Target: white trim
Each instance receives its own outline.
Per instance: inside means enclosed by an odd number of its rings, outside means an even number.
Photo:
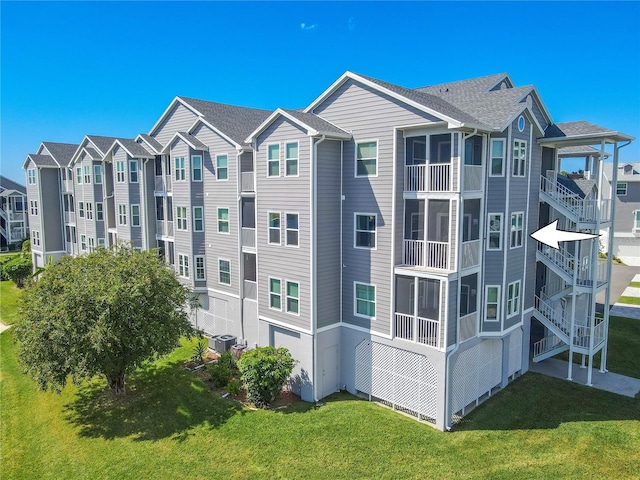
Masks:
[[[188,207],[184,206],[180,206],[176,205],[175,208],[174,222],[175,227],[175,231],[185,232],[189,232],[189,226]],[[186,216],[183,217],[179,216],[178,213],[181,208]],[[185,228],[179,228],[180,225],[184,225]]]
[[[281,142],[271,143],[266,144],[266,153],[265,157],[266,161],[266,178],[278,178],[282,176],[281,173],[281,155],[282,157],[281,150]],[[270,175],[270,163],[277,161],[274,159],[269,159],[270,146],[278,146],[278,175]],[[257,166],[256,169],[257,171]]]
[[[93,165],[93,181],[94,185],[101,185],[103,182],[103,178],[104,178],[102,166],[101,164],[96,164],[98,165]],[[96,179],[96,169],[100,170],[100,181],[99,183]]]
[[[211,287],[207,287],[207,291],[210,292],[220,295],[224,295],[229,296],[233,298],[240,299],[240,296],[236,294],[231,293],[224,291],[218,290]]]
[[[373,304],[377,314],[378,307],[377,304],[377,285],[357,281],[353,280],[353,314],[355,317],[364,318],[372,321],[376,321],[376,314],[373,317],[357,313],[357,289],[356,285],[358,284],[369,287],[374,287],[374,297]],[[369,300],[363,299],[361,300],[369,302]]]
[[[482,321],[489,323],[500,323],[502,318],[500,318],[502,303],[502,292],[501,285],[485,285],[484,294],[484,302],[483,317]],[[489,303],[488,298],[488,288],[497,288],[498,290],[496,304],[496,317],[494,320],[493,318],[489,319],[487,316],[487,312]]]
[[[299,317],[300,315],[301,300],[300,297],[300,281],[294,281],[286,279],[282,282],[285,284],[284,294],[285,300],[285,304],[283,312],[289,314]],[[289,283],[296,284],[298,287],[298,297],[289,297],[287,288]],[[296,299],[298,303],[298,312],[293,312],[288,309],[288,298]]]
[[[285,230],[284,246],[296,248],[300,248],[300,216],[299,212],[286,212],[285,210],[284,215],[284,232]],[[289,229],[287,225],[287,215],[297,215],[297,221],[298,229]],[[288,235],[289,230],[297,232],[297,244],[288,244]]]
[[[378,226],[377,213],[358,212],[354,212],[353,235],[353,248],[370,251],[373,250],[377,250],[378,236]],[[357,235],[358,231],[357,226],[357,216],[373,216],[375,219],[375,227],[372,232],[367,230],[361,230],[362,232],[366,232],[373,233],[374,237],[374,247],[358,246],[357,243]]]
[[[177,264],[176,264],[178,272],[178,277],[186,279],[190,279],[189,272],[189,255],[185,254],[178,253],[177,256]],[[183,275],[180,271],[181,269],[187,275]],[[180,261],[181,259],[186,261],[181,264]]]
[[[627,196],[628,192],[628,183],[626,182],[616,182],[615,191],[616,196]],[[618,191],[618,185],[624,185],[624,192],[623,194],[619,194]]]
[[[202,206],[193,206],[192,209],[192,222],[193,232],[204,232],[204,207]],[[202,214],[200,219],[202,224],[202,228],[200,229],[196,229],[196,216],[195,211],[196,209],[200,209]]]
[[[501,137],[496,138],[490,137],[489,140],[489,150],[488,169],[489,177],[504,177],[506,168],[505,169],[505,164],[507,156],[506,149],[506,139]],[[494,157],[493,152],[493,141],[499,141],[503,144],[502,167],[500,174],[492,174],[492,162]]]
[[[206,276],[206,255],[194,255],[193,260],[194,258],[194,263],[193,267],[194,273],[194,281],[206,281],[207,277]],[[198,278],[198,272],[197,261],[198,259],[202,259],[203,263],[203,271],[204,275],[203,278]]]
[[[130,225],[132,227],[141,227],[142,224],[141,219],[141,211],[140,204],[130,204],[130,216],[131,220]],[[138,208],[138,212],[137,216],[138,220],[138,224],[136,226],[133,222],[134,218],[133,210],[134,206]],[[89,205],[89,203],[86,204]]]
[[[173,169],[172,182],[187,182],[189,179],[186,174],[188,169],[186,163],[186,157],[183,155],[173,156],[169,155],[169,161],[173,163]],[[182,165],[178,169],[176,161],[181,160]],[[183,174],[184,178],[178,178],[178,173],[180,170]]]
[[[198,116],[203,116],[203,114],[185,102],[180,97],[176,96],[150,130],[148,135],[152,137],[157,127],[163,122],[165,118],[174,107],[178,103],[179,103]]]
[[[487,212],[486,237],[486,251],[502,251],[504,232],[504,214],[501,212]],[[498,248],[492,248],[490,239],[491,227],[491,216],[500,216],[500,227],[499,244],[500,244]]]
[[[362,327],[345,322],[340,323],[335,325],[347,328],[370,334],[370,335],[374,336],[378,336],[387,339],[392,340],[395,338],[390,335],[373,330]],[[414,343],[410,343],[413,345],[418,345]]]
[[[215,177],[216,181],[228,181],[229,179],[229,159],[230,155],[226,153],[222,153],[220,154],[216,154],[215,157]],[[226,157],[227,162],[227,166],[225,167],[226,171],[226,178],[221,179],[219,176],[219,168],[218,161],[220,157]]]
[[[136,159],[133,159],[129,160],[129,183],[133,183],[135,184],[139,183],[140,173],[140,164],[138,160]],[[137,177],[135,181],[131,179],[131,174],[134,170],[132,169],[132,165],[136,164],[135,170],[136,176]]]
[[[223,139],[227,142],[237,150],[244,149],[248,147],[241,145],[236,142],[223,132],[211,124],[203,117],[197,117],[193,123],[186,131],[188,134],[193,135],[192,133],[200,123],[204,125]]]
[[[527,140],[525,140],[518,138],[514,138],[512,144],[512,162],[516,162],[516,158],[514,154],[516,150],[516,143],[520,144],[518,151],[519,152],[522,147],[521,144],[524,144],[524,149],[525,151],[524,158],[520,158],[518,153],[518,168],[517,172],[512,167],[511,176],[513,178],[524,178],[526,175],[526,169],[528,161],[528,157],[527,148],[528,144]],[[522,168],[522,162],[524,162],[525,169]],[[525,170],[521,176],[520,171]]]
[[[282,245],[282,212],[267,211],[267,245]],[[278,214],[278,221],[279,225],[277,229],[279,233],[278,238],[278,243],[272,242],[270,240],[270,234],[272,229],[275,230],[275,227],[270,227],[270,214]]]
[[[518,315],[520,312],[521,301],[522,295],[522,287],[521,278],[512,282],[507,285],[505,302],[506,312],[506,318],[508,319]],[[510,301],[516,301],[516,308],[513,312],[509,313],[509,289],[513,284],[515,293],[515,287],[516,283],[518,286],[518,297],[514,296]]]
[[[268,276],[268,298],[269,296],[268,304],[269,302],[268,308],[271,310],[278,311],[282,312],[283,308],[282,307],[282,296],[283,298],[282,290],[282,284],[283,282],[281,278],[274,277],[270,276]],[[272,293],[274,295],[278,295],[280,298],[280,308],[275,308],[271,306],[271,297]],[[280,282],[280,293],[276,294],[271,291],[271,282],[272,280],[276,280]]]
[[[309,335],[312,335],[312,331],[308,329],[304,329],[278,320],[276,320],[259,315],[257,320],[261,321],[290,330],[295,331]]]
[[[230,217],[230,209],[227,207],[217,207],[216,212],[216,233],[227,235],[230,235],[231,228],[230,227],[231,220]],[[228,231],[226,232],[221,231],[220,228],[219,221],[220,223],[220,210],[227,210],[227,221]]]
[[[299,143],[296,139],[296,141],[284,141],[283,143],[284,149],[283,147],[284,163],[284,177],[300,177],[299,171],[300,163],[300,154]],[[287,159],[287,145],[296,145],[297,152],[297,157],[295,157],[296,165],[296,174],[287,174],[287,161],[295,159]]]
[[[217,283],[221,285],[226,285],[231,286],[232,282],[231,281],[231,260],[226,258],[221,257],[217,257],[218,261],[217,263],[218,265],[217,272],[218,274]],[[229,283],[222,282],[220,277],[222,273],[228,273],[226,272],[222,272],[221,270],[221,266],[220,261],[224,261],[228,262],[229,266],[229,272],[228,270],[229,278]]]
[[[520,248],[522,248],[525,243],[525,211],[517,211],[515,212],[511,212],[510,216],[509,233],[509,250]],[[514,214],[516,217],[516,224],[517,222],[517,216],[522,214],[522,228],[521,243],[514,246],[511,244],[511,240],[512,230],[511,230],[513,218]],[[516,234],[516,241],[517,239],[517,232]]]
[[[313,136],[326,135],[326,136],[338,139],[349,139],[352,137],[346,133],[344,135],[337,132],[325,132],[316,130],[301,120],[293,116],[281,108],[277,108],[274,112],[271,113],[267,119],[266,119],[245,139],[245,143],[251,143],[281,115],[291,122],[305,129],[307,134],[308,135]],[[308,113],[306,109],[304,113]]]
[[[354,138],[354,154],[353,158],[354,164],[354,178],[377,178],[379,174],[379,169],[380,163],[379,161],[380,143],[378,138],[372,139],[356,140]],[[364,175],[359,175],[357,166],[358,156],[358,145],[367,143],[376,143],[376,173],[372,175],[370,174]]]
[[[201,155],[190,155],[190,164],[191,176],[190,180],[193,182],[202,182],[203,180],[204,160],[203,155],[199,154]],[[200,158],[200,179],[198,180],[195,179],[194,172],[196,170],[194,167],[194,158],[196,157]]]

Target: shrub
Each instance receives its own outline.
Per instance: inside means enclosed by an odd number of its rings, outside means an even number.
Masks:
[[[32,275],[32,264],[31,259],[29,256],[21,254],[16,256],[3,265],[3,271],[5,275],[15,283],[18,288],[22,288],[24,285],[24,281]]]
[[[241,389],[241,385],[239,381],[234,379],[231,379],[227,384],[225,388],[230,395],[236,396],[240,393]]]
[[[31,252],[31,244],[30,239],[23,240],[21,248],[22,252]]]
[[[207,343],[206,339],[200,338],[199,337],[198,341],[193,350],[193,360],[201,363],[204,361],[204,357],[207,351]]]
[[[215,386],[221,388],[225,387],[228,384],[232,377],[232,372],[226,365],[218,363],[209,364],[208,371]]]
[[[242,380],[247,391],[247,397],[256,407],[265,408],[275,400],[280,393],[291,373],[296,362],[286,348],[277,348],[269,346],[255,349],[244,353],[238,361],[238,366]]]
[[[237,360],[231,351],[227,351],[220,355],[217,361],[218,365],[222,365],[226,368],[233,374],[237,372]]]

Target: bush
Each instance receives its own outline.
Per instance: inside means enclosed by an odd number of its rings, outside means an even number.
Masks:
[[[208,371],[215,386],[220,388],[224,388],[228,384],[232,377],[232,372],[226,365],[218,363],[213,363],[208,366]]]
[[[241,385],[239,381],[234,379],[228,382],[225,388],[230,395],[236,396],[240,393],[241,389]]]
[[[237,373],[237,360],[231,351],[227,351],[220,355],[217,361],[218,365],[222,365],[226,368],[233,374]]]
[[[270,346],[255,349],[244,353],[237,362],[241,377],[247,391],[247,397],[256,407],[265,408],[275,400],[282,390],[288,379],[296,363],[287,348],[277,348]]]
[[[22,248],[21,246],[22,252],[26,252],[30,253],[31,251],[31,246],[30,239],[27,239],[22,242]]]
[[[4,268],[4,266],[12,260],[13,260],[14,256],[15,255],[3,255],[1,256],[0,257],[0,280],[3,281],[10,280],[9,276],[5,273]]]
[[[206,339],[200,338],[199,337],[198,341],[193,350],[193,360],[201,363],[204,361],[204,357],[207,352],[207,343]]]
[[[31,259],[29,256],[21,254],[14,257],[8,262],[3,265],[3,273],[16,284],[17,288],[22,288],[26,279],[30,277],[32,273],[32,264]]]

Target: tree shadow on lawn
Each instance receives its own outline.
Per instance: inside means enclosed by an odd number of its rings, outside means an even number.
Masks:
[[[454,427],[454,431],[485,430],[556,429],[562,424],[574,422],[584,422],[640,420],[640,395],[632,398],[597,389],[536,373],[528,372],[467,415]]]
[[[106,381],[95,379],[80,386],[73,402],[64,407],[66,418],[70,423],[79,427],[79,436],[110,439],[133,436],[135,441],[154,440],[171,437],[181,441],[186,440],[190,434],[190,430],[197,426],[213,429],[225,423],[232,416],[244,412],[242,406],[230,400],[224,399],[209,390],[197,376],[184,369],[181,362],[160,365],[152,364],[126,377],[127,395],[123,397],[114,396],[106,388]]]

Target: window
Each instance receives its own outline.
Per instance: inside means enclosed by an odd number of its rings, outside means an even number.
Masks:
[[[285,176],[298,176],[298,143],[296,142],[294,143],[287,143],[285,146]]]
[[[83,179],[84,183],[86,184],[90,184],[91,182],[91,166],[84,166],[83,169],[84,174]]]
[[[38,201],[36,200],[30,200],[30,213],[33,215],[38,215]]]
[[[525,176],[526,168],[526,141],[520,140],[514,140],[513,159],[513,165],[512,176],[523,177]]]
[[[84,202],[80,202],[79,201],[78,206],[79,217],[84,218]]]
[[[518,124],[517,122],[518,130],[521,132],[523,132],[525,127],[525,120],[523,116],[521,115],[518,119]]]
[[[28,184],[32,184],[30,185],[36,184],[36,169],[29,169],[27,170],[28,180]]]
[[[76,178],[77,184],[82,184],[82,177],[83,179],[82,173],[82,169],[81,167],[77,167],[76,170]]]
[[[86,235],[82,234],[80,237],[81,241],[81,249],[82,251],[86,251],[87,249]]]
[[[268,243],[280,245],[281,242],[280,237],[280,212],[268,212],[268,223],[269,232]]]
[[[490,213],[488,216],[488,241],[487,250],[502,250],[501,240],[502,242],[502,227],[503,213]]]
[[[377,176],[377,141],[372,142],[358,143],[356,149],[356,177],[361,176]]]
[[[267,152],[268,163],[268,167],[267,176],[272,177],[278,177],[280,174],[280,154],[279,145],[270,145],[267,147],[268,153]]]
[[[96,220],[98,221],[102,221],[104,220],[104,216],[103,203],[96,203]]]
[[[355,247],[359,248],[376,249],[376,214],[355,214]]]
[[[503,139],[493,139],[491,142],[491,163],[490,176],[503,176],[504,172],[505,140]]]
[[[106,247],[106,243],[105,238],[98,238],[97,243],[99,248],[104,248]]]
[[[371,318],[375,317],[375,286],[358,282],[354,282],[355,294],[354,298],[355,304],[355,315],[363,317]]]
[[[640,210],[635,210],[633,213],[633,228],[632,226],[633,232],[635,232],[640,231]]]
[[[485,321],[499,321],[500,294],[500,286],[486,286],[485,311]]]
[[[91,202],[87,202],[85,206],[86,212],[86,219],[89,220],[93,220],[93,205]]]
[[[131,160],[129,164],[129,168],[130,170],[129,175],[129,179],[130,183],[138,183],[138,161],[136,160]]]
[[[195,279],[198,280],[204,280],[206,279],[205,270],[205,257],[203,256],[196,256],[194,257],[195,269]]]
[[[507,318],[517,315],[519,313],[520,297],[520,281],[516,281],[508,285],[507,292]]]
[[[286,281],[286,309],[287,313],[299,314],[299,283],[295,282]]]
[[[131,205],[131,226],[135,227],[139,227],[140,225],[140,206],[138,205]]]
[[[95,239],[91,237],[89,237],[88,240],[88,248],[89,252],[93,252],[95,249]]]
[[[182,231],[188,231],[187,216],[187,207],[182,207],[178,206],[180,207],[176,207],[176,212],[177,230]]]
[[[281,310],[281,279],[269,278],[269,304],[270,308],[274,309]]]
[[[125,162],[123,161],[117,161],[116,164],[116,182],[119,183],[123,183],[126,181],[125,174]]]
[[[230,260],[225,260],[219,259],[219,283],[224,284],[230,285],[231,281],[230,276]]]
[[[40,246],[40,235],[39,231],[35,230],[32,230],[31,240],[33,245],[36,246]]]
[[[183,157],[175,157],[174,162],[175,160],[175,179],[178,181],[183,181],[186,179],[185,164],[185,158]]]
[[[127,205],[123,204],[119,204],[118,207],[118,224],[121,225],[126,225],[127,223]]]
[[[510,248],[522,247],[523,241],[523,212],[513,213],[511,216],[510,243]]]
[[[626,196],[627,194],[627,183],[617,183],[616,186],[616,194],[620,196]]]
[[[227,155],[218,155],[216,158],[216,164],[217,180],[228,180],[228,159]]]
[[[299,235],[298,214],[286,213],[286,245],[291,246],[299,246]]]
[[[202,156],[198,155],[191,156],[192,177],[192,181],[202,181]]]
[[[189,257],[185,255],[179,254],[178,254],[179,276],[185,278],[189,278]]]
[[[102,170],[101,165],[95,165],[94,168],[94,183],[97,184],[102,184]]]
[[[203,207],[193,207],[193,230],[196,232],[202,232],[203,230]]]
[[[217,212],[218,226],[218,233],[229,233],[229,208],[218,208]]]

